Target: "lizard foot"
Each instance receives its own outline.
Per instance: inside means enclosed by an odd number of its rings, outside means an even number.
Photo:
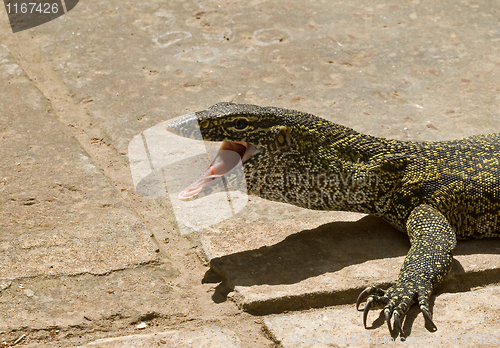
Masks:
[[[390,331],[392,332],[391,319],[394,315],[394,330],[397,330],[396,335],[399,334],[404,338],[404,333],[402,328],[401,321],[412,304],[417,300],[426,322],[428,328],[432,331],[438,330],[431,318],[428,303],[431,291],[430,287],[418,286],[413,282],[402,284],[399,282],[384,291],[376,286],[369,287],[362,291],[358,297],[356,304],[356,309],[359,310],[360,303],[367,300],[363,310],[363,322],[365,329],[368,313],[370,309],[383,309],[386,322]]]

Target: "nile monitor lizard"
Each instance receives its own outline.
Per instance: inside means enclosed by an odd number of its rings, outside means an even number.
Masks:
[[[433,290],[451,270],[452,252],[458,239],[496,237],[500,236],[500,133],[474,136],[452,141],[432,142],[397,141],[362,134],[348,128],[306,113],[278,108],[220,102],[206,110],[186,115],[167,126],[169,131],[185,137],[200,138],[199,133],[207,141],[222,141],[221,150],[237,151],[242,160],[248,192],[267,199],[292,204],[309,209],[350,211],[366,213],[381,217],[409,236],[411,247],[401,268],[397,282],[386,290],[373,286],[366,289],[360,294],[356,306],[366,299],[363,317],[364,326],[370,308],[383,308],[387,324],[392,332],[391,319],[394,315],[394,330],[402,335],[401,320],[411,305],[417,301],[430,330],[436,330],[429,313],[429,298]],[[192,185],[180,194],[180,198],[187,200],[206,195],[220,186],[222,174],[229,181],[234,163],[224,157],[224,151],[220,151],[208,170]],[[305,173],[309,179],[298,183],[297,178]]]

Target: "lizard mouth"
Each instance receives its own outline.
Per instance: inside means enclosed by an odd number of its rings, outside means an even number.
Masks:
[[[232,171],[240,162],[244,163],[260,151],[258,147],[250,143],[237,141],[223,141],[216,156],[205,171],[199,176],[197,180],[181,192],[179,194],[178,198],[183,201],[186,201],[194,199],[205,189],[216,184],[221,180],[223,176]]]

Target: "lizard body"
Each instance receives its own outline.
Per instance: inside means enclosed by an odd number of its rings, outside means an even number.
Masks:
[[[387,324],[392,331],[390,320],[394,316],[395,327],[403,334],[400,321],[412,303],[418,302],[426,320],[435,329],[429,314],[428,301],[434,287],[441,282],[451,269],[452,251],[458,239],[500,237],[500,133],[474,136],[456,140],[437,142],[405,142],[366,135],[316,116],[292,110],[243,104],[219,103],[203,111],[186,115],[168,126],[168,130],[182,136],[196,138],[199,133],[204,140],[224,142],[220,149],[236,152],[241,156],[248,192],[266,199],[288,203],[310,209],[352,211],[371,214],[381,217],[409,236],[411,245],[395,285],[384,291],[376,287],[369,287],[360,294],[357,304],[366,299],[363,319],[365,326],[369,308],[384,308]],[[212,170],[206,172],[188,189],[181,194],[183,199],[195,199],[216,190],[222,174],[229,180],[237,180],[238,176],[231,172],[231,167],[221,154],[219,162],[214,161]]]

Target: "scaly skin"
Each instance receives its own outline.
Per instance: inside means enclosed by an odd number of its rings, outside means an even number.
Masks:
[[[458,239],[496,237],[500,236],[500,134],[479,135],[451,141],[435,142],[405,142],[364,135],[351,129],[312,115],[292,110],[241,104],[219,103],[203,111],[187,115],[169,126],[168,130],[182,136],[195,138],[195,134],[200,132],[204,140],[213,141],[237,142],[258,151],[243,163],[248,192],[270,200],[288,203],[310,209],[352,211],[371,214],[381,217],[409,236],[411,245],[395,285],[384,291],[376,287],[369,287],[361,293],[356,306],[366,299],[363,321],[366,327],[366,319],[369,308],[383,308],[390,331],[390,321],[393,315],[396,329],[403,335],[400,321],[414,301],[418,303],[428,323],[434,329],[428,305],[430,294],[451,270],[452,252]],[[218,184],[205,189],[193,198],[198,198],[218,189]],[[238,176],[228,172],[227,180],[237,180]]]

